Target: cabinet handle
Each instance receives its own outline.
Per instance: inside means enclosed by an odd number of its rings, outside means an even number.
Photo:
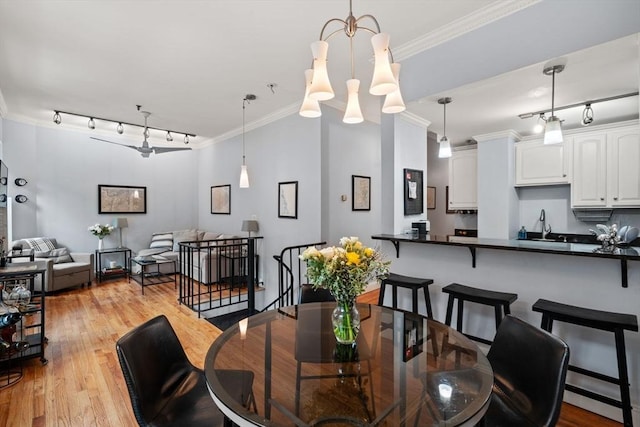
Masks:
[[[618,200],[618,197],[614,197],[613,200],[616,201]]]
[[[602,197],[599,199],[602,201],[606,200]]]
[[[566,177],[568,175],[564,174],[563,173],[562,177]]]

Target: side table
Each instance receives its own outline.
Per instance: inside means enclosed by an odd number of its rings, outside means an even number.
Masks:
[[[95,272],[96,280],[99,282],[117,277],[128,277],[130,271],[129,268],[132,255],[131,249],[124,247],[119,248],[109,248],[95,251]],[[114,255],[123,257],[123,263],[118,265],[116,268],[103,267],[103,262],[102,258],[106,255]]]
[[[128,279],[129,283],[132,279],[141,285],[143,296],[145,286],[173,282],[175,288],[177,284],[175,273],[169,274],[163,273],[160,269],[161,265],[169,263],[173,263],[175,272],[177,261],[158,256],[154,256],[146,259],[143,259],[130,258],[130,266]],[[134,269],[134,265],[135,263],[138,267]],[[156,270],[151,270],[152,265]]]

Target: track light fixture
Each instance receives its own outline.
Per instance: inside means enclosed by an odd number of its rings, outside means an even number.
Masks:
[[[399,91],[399,67],[392,68],[393,58],[389,45],[389,35],[381,32],[377,19],[372,15],[366,14],[356,18],[352,12],[352,0],[349,0],[349,14],[346,19],[334,18],[326,21],[322,28],[319,40],[312,43],[313,65],[311,69],[305,71],[305,94],[299,114],[304,117],[319,117],[321,113],[318,102],[331,99],[335,96],[328,76],[327,65],[328,40],[336,34],[343,33],[349,38],[349,47],[351,67],[350,79],[346,81],[348,93],[347,105],[343,121],[347,123],[361,123],[363,119],[358,96],[360,80],[355,78],[355,70],[353,48],[353,39],[359,29],[372,33],[371,41],[374,52],[374,70],[369,92],[373,95],[379,96],[386,95],[387,99],[382,109],[382,113],[396,113],[404,110],[405,106]],[[325,37],[325,31],[333,23],[342,24],[339,28],[332,31]],[[358,25],[367,18],[374,25],[373,29]]]
[[[446,105],[452,102],[452,98],[448,97],[440,98],[437,102],[443,106],[444,112],[444,116],[443,135],[440,140],[439,153],[439,158],[449,158],[452,156],[452,152],[450,143],[446,135]]]
[[[540,114],[536,123],[533,129],[533,132],[537,134],[543,132],[547,120],[545,116],[545,113],[540,113]]]
[[[89,116],[77,113],[54,110],[53,121],[55,124],[60,125],[62,121],[61,115],[66,115],[79,117],[88,119],[87,125],[89,129],[96,129],[96,121],[107,122],[116,124],[116,131],[119,135],[124,133],[124,125],[138,127],[144,129],[144,137],[149,138],[151,130],[166,132],[166,138],[169,143],[173,141],[172,133],[184,135],[184,140],[185,144],[189,143],[191,137],[196,137],[196,135],[191,133],[174,131],[174,130],[165,129],[150,127],[146,127],[138,124],[104,118],[93,116]],[[138,112],[142,106],[137,105]]]
[[[587,126],[593,123],[594,119],[593,114],[593,110],[591,106],[591,103],[586,103],[585,105],[585,109],[583,110],[581,123],[583,126]]]

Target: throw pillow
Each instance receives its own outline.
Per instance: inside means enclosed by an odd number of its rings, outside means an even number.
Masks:
[[[216,232],[205,232],[201,240],[203,241],[200,245],[201,247],[216,246],[217,242],[212,240],[218,239],[221,234]]]
[[[46,251],[34,251],[35,258],[51,258],[54,264],[73,262],[73,260],[71,257],[67,248],[59,248]]]
[[[173,246],[173,233],[163,233],[159,234],[153,234],[149,248],[167,248],[169,251]]]
[[[23,239],[26,241],[30,248],[37,252],[40,251],[40,252],[52,250],[56,248],[55,244],[53,240],[49,238],[45,238],[37,237],[39,238]]]
[[[178,243],[185,242],[197,241],[198,237],[198,234],[196,230],[184,230],[180,231],[173,232],[173,251],[177,253],[180,249]]]

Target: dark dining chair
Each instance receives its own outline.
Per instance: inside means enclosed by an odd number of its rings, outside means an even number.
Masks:
[[[123,374],[129,393],[135,417],[140,426],[221,426],[230,424],[214,402],[207,388],[204,372],[189,361],[179,340],[165,315],[160,315],[142,324],[126,334],[117,341],[116,350]],[[252,401],[253,372],[247,371],[230,371],[220,371],[231,383],[236,382],[237,401],[248,406]]]
[[[320,288],[314,289],[312,284],[304,284],[300,286],[299,293],[299,304],[309,303],[316,302],[328,302],[335,301],[335,299],[328,289],[324,288]]]
[[[494,382],[491,399],[488,409],[479,425],[486,427],[511,426],[554,426],[558,420],[562,402],[569,357],[569,346],[559,338],[541,329],[508,314],[501,323],[487,357],[491,364],[494,372]]]

